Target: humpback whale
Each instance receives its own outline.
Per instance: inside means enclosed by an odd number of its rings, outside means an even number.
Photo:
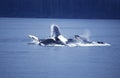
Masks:
[[[74,39],[68,39],[66,38],[61,34],[59,26],[55,24],[52,24],[50,30],[50,37],[47,39],[40,39],[36,36],[32,35],[28,35],[33,41],[33,43],[38,44],[42,46],[55,45],[68,46],[72,47],[73,46],[110,46],[110,44],[102,42],[89,41],[89,40],[79,35],[74,35]]]
[[[28,35],[33,41],[34,42],[35,42],[40,45],[50,45],[48,44],[52,45],[50,44],[56,44],[65,45],[67,43],[67,39],[62,35],[58,26],[59,25],[52,24],[51,27],[51,33],[49,38],[47,39],[40,39],[36,36],[32,35]]]

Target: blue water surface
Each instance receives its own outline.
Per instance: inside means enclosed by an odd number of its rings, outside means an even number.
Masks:
[[[54,19],[24,18],[0,18],[0,78],[120,78],[120,26],[120,20],[112,20],[84,19]],[[76,34],[84,34],[84,33],[87,29],[90,33],[90,40],[93,41],[101,41],[106,42],[111,44],[111,46],[99,47],[49,47],[45,47],[37,45],[31,45],[27,44],[31,41],[28,37],[29,33],[37,36],[40,38],[48,38],[50,34],[50,25],[52,24],[56,24],[60,26],[62,34],[67,38],[72,38]]]

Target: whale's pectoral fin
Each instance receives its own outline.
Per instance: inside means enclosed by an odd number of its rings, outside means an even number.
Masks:
[[[37,44],[41,43],[40,42],[40,39],[37,37],[33,35],[29,35],[27,36],[33,40],[32,43]]]
[[[58,25],[52,24],[51,27],[51,36],[50,34],[51,38],[57,38],[60,34],[61,36],[60,30]]]
[[[34,40],[39,41],[39,38],[33,35],[28,35],[28,37]]]
[[[60,35],[59,34],[58,38],[62,43],[67,44],[67,40],[68,41],[64,36]]]
[[[58,25],[52,24],[51,29],[51,38],[55,40],[56,41],[60,41],[65,44],[66,44],[67,40],[68,41],[64,36],[62,36]]]

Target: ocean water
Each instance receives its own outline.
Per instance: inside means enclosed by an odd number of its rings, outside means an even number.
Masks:
[[[85,19],[49,19],[29,18],[0,18],[0,78],[120,78],[120,20],[111,20]],[[50,34],[50,25],[52,24],[58,24],[61,29],[62,34],[66,37],[68,38],[72,38],[76,34],[83,34],[87,31],[89,31],[91,41],[101,41],[106,42],[111,44],[111,46],[107,46],[85,47],[66,47],[68,46],[62,47],[45,47],[37,45],[31,45],[27,44],[31,41],[28,37],[29,33],[37,36],[40,38],[48,38]]]

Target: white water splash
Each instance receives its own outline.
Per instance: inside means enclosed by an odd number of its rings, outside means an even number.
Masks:
[[[89,30],[87,29],[85,29],[83,34],[81,35],[80,36],[88,41],[90,41],[90,36],[91,34]]]

